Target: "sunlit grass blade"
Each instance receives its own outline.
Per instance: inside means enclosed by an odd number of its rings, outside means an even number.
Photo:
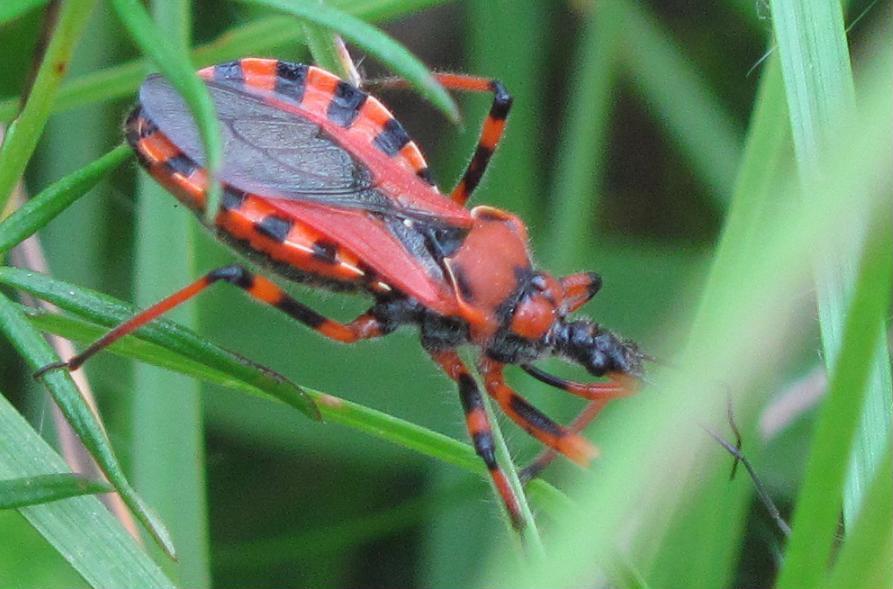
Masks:
[[[893,586],[893,569],[890,565],[889,557],[893,550],[893,467],[893,461],[889,450],[881,461],[874,480],[866,496],[863,509],[855,523],[848,532],[847,537],[836,558],[835,565],[827,582],[823,585],[823,589],[869,589]]]
[[[119,493],[128,507],[167,553],[173,557],[175,550],[169,534],[161,521],[151,512],[128,482],[99,421],[81,396],[69,374],[64,371],[52,371],[45,374],[41,379],[72,427],[111,483]],[[0,328],[26,361],[27,365],[32,372],[59,360],[44,338],[29,324],[23,313],[4,296],[0,294]]]
[[[299,41],[303,38],[303,30],[295,26],[293,17],[273,16],[256,20],[226,31],[215,40],[194,49],[191,54],[194,67],[202,67],[250,55],[260,55],[287,44]],[[77,77],[61,87],[56,100],[52,106],[52,112],[58,112],[90,104],[125,97],[133,93],[144,77],[150,62],[146,60],[138,59]],[[444,3],[446,0],[418,0],[413,3],[408,3],[401,0],[334,0],[330,3],[359,18],[372,22],[393,18],[423,7]],[[0,122],[10,122],[17,112],[19,99],[12,97],[0,100]]]
[[[623,58],[629,69],[630,80],[637,86],[644,101],[658,112],[658,122],[665,126],[691,163],[693,170],[709,190],[718,211],[726,209],[735,175],[736,164],[740,161],[742,138],[741,131],[673,38],[668,35],[654,15],[648,14],[645,4],[625,0],[617,2],[622,11],[625,38]]]
[[[0,4],[0,24],[14,19],[30,11],[47,4],[49,0],[16,0]]]
[[[568,270],[579,261],[574,258],[580,253],[580,249],[568,245],[589,243],[591,228],[596,224],[594,215],[600,199],[601,175],[608,151],[607,143],[613,104],[612,98],[616,89],[617,60],[624,23],[621,11],[616,3],[606,3],[591,11],[578,51],[575,66],[578,88],[570,97],[566,120],[562,127],[560,150],[556,158],[557,166],[552,194],[554,217],[547,243],[548,255],[557,271]]]
[[[341,398],[310,389],[302,389],[315,402],[324,421],[343,425],[477,474],[486,475],[486,469],[471,447],[454,439],[387,414]],[[111,352],[166,368],[192,377],[252,394],[279,399],[257,385],[237,379],[225,370],[226,362],[220,362],[214,357],[213,344],[203,342],[196,346],[192,338],[197,336],[169,321],[159,320],[157,330],[150,325],[133,335],[124,338],[109,348]],[[45,331],[80,341],[92,341],[96,335],[105,331],[99,326],[80,319],[31,310],[29,316],[36,326]],[[534,480],[528,486],[529,494],[536,498],[536,504],[545,512],[556,517],[573,504],[561,492],[542,480]],[[74,313],[85,311],[84,307],[74,306],[42,289],[26,288],[28,284],[11,278],[6,269],[0,268],[0,282],[27,290],[39,298],[45,298]],[[93,319],[104,317],[103,323],[113,323],[116,313],[104,314],[94,310],[88,313]],[[115,300],[104,296],[103,308],[107,308]],[[84,297],[85,289],[76,289],[76,296]],[[224,357],[233,355],[220,349],[219,354]],[[117,306],[127,307],[118,301]]]
[[[72,53],[83,31],[96,0],[72,0],[62,4],[52,35],[35,78],[27,101],[15,121],[10,127],[0,149],[0,213],[4,210],[14,187],[21,177],[42,133]]]
[[[319,413],[314,403],[301,388],[280,376],[216,346],[186,328],[166,319],[158,319],[139,330],[149,341],[203,363],[233,378],[243,381],[297,409],[309,417],[319,419]],[[137,313],[138,309],[108,296],[36,273],[15,268],[0,268],[0,283],[28,292],[41,300],[45,300],[82,317],[108,327],[116,325]]]
[[[60,473],[0,480],[0,509],[9,509],[41,504],[77,496],[102,493],[113,491],[112,487],[105,482],[89,480],[74,474]]]
[[[745,391],[781,358],[793,330],[809,319],[809,312],[792,316],[790,301],[803,292],[810,280],[808,262],[815,253],[815,243],[843,240],[861,227],[854,221],[861,211],[889,217],[890,165],[893,147],[889,140],[890,116],[888,86],[876,84],[858,123],[839,138],[853,156],[837,158],[830,164],[829,177],[810,207],[777,207],[763,213],[758,247],[731,252],[739,260],[737,273],[710,276],[725,283],[708,287],[723,296],[714,299],[714,311],[697,323],[677,370],[654,374],[656,388],[661,394],[617,404],[622,418],[602,425],[603,451],[597,484],[587,488],[588,495],[580,498],[580,508],[553,532],[548,565],[525,576],[513,577],[503,585],[517,587],[575,587],[593,577],[613,558],[612,551],[627,546],[623,539],[631,531],[643,540],[662,538],[666,511],[676,509],[684,497],[677,496],[703,446],[714,443],[694,427],[695,422],[722,419],[726,411],[725,395],[717,394],[716,382],[734,383],[735,390]],[[780,204],[793,197],[785,182],[775,183],[775,194]],[[734,244],[735,249],[750,247],[750,242]],[[749,395],[738,402],[758,400],[756,395]],[[503,559],[494,568],[507,564]]]
[[[828,168],[834,160],[850,153],[849,147],[840,143],[840,135],[855,115],[856,102],[841,4],[834,0],[801,0],[785,1],[771,0],[772,20],[781,62],[804,202],[811,207],[822,185],[828,182]],[[856,516],[864,490],[871,482],[878,461],[889,444],[893,411],[889,401],[892,386],[887,340],[878,340],[870,353],[873,360],[867,399],[844,494],[844,514],[846,521]],[[833,248],[823,248],[815,263],[819,315],[825,363],[828,368],[834,365],[840,349],[846,315],[855,277],[860,235],[853,235],[849,243]],[[889,56],[890,48],[887,42],[880,53]]]
[[[34,233],[51,221],[60,213],[95,186],[101,180],[130,157],[133,152],[126,145],[120,145],[90,164],[68,175],[49,186],[33,197],[0,224],[0,252],[8,250]]]
[[[314,24],[334,31],[364,50],[411,83],[422,96],[428,100],[452,121],[458,121],[459,117],[458,108],[449,94],[433,77],[426,67],[407,49],[376,28],[345,12],[328,6],[302,0],[239,0],[246,3],[269,7],[291,14]]]
[[[141,3],[137,0],[112,0],[112,4],[118,17],[134,42],[183,97],[195,119],[198,126],[206,154],[209,188],[206,209],[209,220],[216,214],[220,200],[220,185],[215,180],[222,156],[222,148],[218,124],[213,103],[205,86],[197,76],[191,63],[188,53],[175,49],[166,36],[149,16]]]
[[[886,337],[883,325],[890,305],[893,267],[893,226],[890,209],[885,207],[875,221],[864,250],[862,265],[848,311],[839,349],[829,381],[829,392],[822,408],[815,432],[805,478],[794,513],[791,536],[778,584],[779,589],[805,589],[817,586],[824,575],[825,567],[830,558],[842,502],[842,493],[847,466],[872,369],[878,341]]]
[[[138,545],[95,497],[77,497],[58,502],[23,508],[19,511],[79,573],[91,587],[100,588],[123,587],[139,587],[147,589],[173,589],[173,585],[146,554],[144,548]],[[4,396],[0,393],[0,478],[30,477],[47,473],[65,473],[68,469],[63,461],[11,406]]]

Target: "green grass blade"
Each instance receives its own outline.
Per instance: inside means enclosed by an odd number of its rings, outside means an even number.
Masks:
[[[224,32],[217,39],[199,47],[192,51],[192,62],[198,68],[254,54],[263,54],[282,46],[300,41],[304,37],[300,27],[295,27],[293,18],[284,16],[274,16],[256,20]],[[57,99],[52,106],[52,112],[58,112],[86,105],[125,97],[133,93],[141,82],[149,65],[147,61],[138,59],[77,77],[60,88]],[[356,17],[373,22],[394,18],[418,9],[444,3],[446,0],[416,0],[410,3],[399,0],[339,0],[331,3]],[[10,122],[17,113],[19,100],[16,96],[0,100],[0,122]]]
[[[89,480],[74,474],[61,473],[0,480],[0,509],[9,509],[41,504],[77,496],[110,492],[114,489],[105,482]]]
[[[645,102],[658,112],[658,121],[674,137],[696,173],[709,190],[716,208],[721,211],[727,207],[730,191],[741,155],[742,134],[738,126],[721,105],[711,89],[706,86],[699,73],[685,56],[676,42],[662,28],[655,16],[647,13],[646,5],[626,0],[617,3],[622,8],[625,38],[623,56],[630,70],[631,81],[635,84]]]
[[[849,148],[839,143],[840,131],[855,114],[855,98],[841,4],[835,0],[801,0],[785,1],[771,0],[773,24],[783,71],[794,141],[805,203],[809,206],[821,186],[828,181],[827,170],[831,161]],[[887,340],[879,340],[870,354],[874,359],[867,402],[863,414],[863,422],[853,455],[844,498],[845,520],[855,518],[864,490],[871,481],[879,459],[889,444],[893,411],[890,405],[891,379]],[[816,269],[819,313],[825,362],[829,368],[834,365],[839,352],[849,299],[855,274],[859,236],[854,236],[849,245],[824,251]],[[889,45],[882,51],[889,54]]]
[[[137,334],[144,334],[149,341],[212,367],[234,379],[240,380],[297,409],[309,417],[319,420],[319,413],[314,403],[302,389],[282,377],[208,342],[190,330],[166,319],[159,319],[138,330]],[[0,269],[0,283],[22,290],[91,321],[110,327],[122,322],[138,312],[137,308],[91,290],[79,287],[36,273],[15,268],[5,267]]]
[[[893,569],[890,565],[890,555],[893,551],[893,465],[893,459],[888,448],[887,454],[880,462],[880,468],[876,471],[875,479],[866,496],[863,510],[849,531],[845,542],[841,548],[830,576],[823,589],[869,589],[893,586]]]
[[[600,181],[608,148],[607,143],[613,104],[611,100],[616,88],[617,60],[624,22],[617,3],[606,3],[591,11],[581,43],[575,66],[578,89],[571,95],[567,119],[563,126],[559,153],[555,158],[558,164],[551,193],[555,217],[547,243],[547,258],[551,260],[556,271],[567,271],[581,261],[574,259],[582,248],[574,248],[567,245],[588,243],[600,195]]]
[[[178,550],[177,563],[165,563],[169,576],[185,587],[202,589],[210,586],[208,511],[206,496],[205,434],[201,406],[201,381],[144,364],[133,366],[133,395],[128,395],[130,471],[134,483],[168,524]],[[148,306],[193,281],[198,272],[195,267],[196,227],[191,218],[169,205],[169,194],[147,174],[140,171],[137,184],[136,244],[133,262],[134,298],[138,305]],[[186,57],[191,43],[192,2],[188,0],[153,0],[149,6],[155,25],[164,32],[166,45]],[[167,316],[190,328],[197,324],[197,305],[191,304],[172,310]],[[183,59],[192,78],[192,65]],[[173,243],[179,255],[170,255]],[[209,198],[209,211],[217,210]]]
[[[30,11],[47,4],[49,0],[17,0],[6,2],[0,5],[0,24],[14,19]]]
[[[273,396],[261,386],[238,380],[226,370],[232,360],[221,361],[218,356],[225,359],[235,356],[203,341],[195,341],[198,336],[172,322],[162,319],[119,341],[109,350],[124,356],[139,359],[209,382],[264,396]],[[470,446],[447,436],[353,402],[311,389],[302,389],[315,402],[324,421],[343,425],[483,476],[487,474],[485,467]],[[16,269],[0,268],[0,283],[23,290],[74,313],[79,313],[107,325],[119,322],[116,317],[128,317],[130,307],[109,297]],[[38,327],[65,337],[88,341],[103,329],[77,319],[32,310],[31,317]],[[560,491],[544,481],[535,479],[528,487],[541,509],[555,516],[571,504]],[[242,367],[246,365],[242,362],[235,362]]]
[[[129,508],[168,554],[173,556],[175,552],[170,536],[163,524],[146,506],[128,482],[116,458],[102,427],[80,394],[69,374],[64,371],[51,371],[42,377],[42,381],[81,440]],[[29,324],[23,313],[4,296],[0,294],[0,327],[14,346],[25,359],[29,368],[32,372],[58,360],[48,343]]]
[[[84,167],[64,177],[46,188],[28,201],[0,224],[0,252],[7,251],[49,223],[60,213],[89,191],[100,181],[132,155],[132,151],[127,145],[120,145],[105,155]]]
[[[25,517],[83,577],[94,588],[140,587],[146,589],[173,589],[173,585],[155,564],[95,497],[78,497],[59,502],[24,508],[20,510]],[[28,477],[52,472],[65,473],[68,469],[64,462],[28,424],[9,403],[0,393],[0,478]]]
[[[319,26],[335,31],[349,41],[355,44],[386,65],[395,73],[404,78],[414,86],[424,98],[428,100],[452,121],[459,121],[458,108],[450,95],[433,77],[426,67],[404,47],[376,28],[345,12],[328,6],[300,0],[239,0],[246,3],[264,6],[288,13]]]
[[[112,0],[112,6],[133,41],[183,97],[195,119],[200,132],[207,159],[209,189],[206,210],[207,219],[212,220],[217,211],[220,200],[220,184],[214,180],[222,158],[222,148],[218,124],[213,103],[205,86],[196,74],[186,51],[177,49],[149,16],[141,3],[137,0]]]
[[[854,444],[854,440],[879,339],[885,339],[884,318],[888,312],[893,281],[893,225],[890,218],[893,214],[886,206],[877,217],[865,247],[862,267],[854,291],[839,349],[829,381],[829,393],[825,400],[817,423],[805,477],[793,518],[792,532],[778,584],[779,589],[805,589],[817,586],[823,577],[836,534],[848,457]]]
[[[4,210],[14,187],[21,177],[42,133],[72,53],[83,31],[96,0],[72,0],[62,4],[56,24],[26,103],[15,121],[8,130],[5,140],[0,148],[0,211]]]

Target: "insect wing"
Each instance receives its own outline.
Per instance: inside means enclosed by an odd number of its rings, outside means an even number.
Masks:
[[[374,217],[363,211],[312,205],[291,200],[271,199],[267,201],[285,216],[298,219],[329,237],[340,246],[352,251],[374,273],[373,277],[384,282],[418,301],[428,308],[444,314],[454,313],[454,303],[448,286],[437,268],[421,262],[394,233],[382,218]]]
[[[276,95],[265,95],[212,81],[206,81],[217,111],[222,136],[223,160],[219,176],[221,180],[243,191],[265,197],[318,203],[343,208],[352,208],[417,218],[436,218],[450,201],[432,190],[431,194],[395,199],[378,189],[370,169],[337,142],[317,120],[296,105],[277,101]],[[184,101],[164,78],[152,74],[140,88],[140,102],[147,117],[191,160],[204,168],[206,161],[199,132]],[[453,215],[463,218],[466,214],[461,207]]]

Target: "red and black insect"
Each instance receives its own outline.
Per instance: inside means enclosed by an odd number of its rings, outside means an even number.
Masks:
[[[238,252],[287,279],[340,290],[364,290],[375,299],[369,310],[347,324],[323,317],[287,294],[270,280],[236,265],[220,268],[122,324],[65,364],[73,371],[96,352],[219,281],[230,283],[331,339],[350,342],[382,336],[407,323],[419,326],[422,346],[457,385],[474,448],[486,464],[514,522],[520,526],[518,502],[495,458],[491,431],[478,385],[455,350],[466,343],[479,350],[478,368],[486,390],[511,419],[550,448],[583,465],[596,455],[594,447],[579,434],[552,421],[511,389],[502,377],[505,364],[516,364],[541,381],[599,403],[631,392],[645,357],[636,346],[589,320],[568,318],[597,292],[602,281],[595,273],[580,273],[557,279],[532,265],[524,223],[508,212],[485,206],[466,209],[465,203],[478,184],[503,133],[512,98],[499,81],[463,75],[439,73],[438,80],[449,89],[494,94],[476,151],[461,181],[448,197],[437,191],[423,157],[402,126],[376,98],[319,68],[276,60],[248,58],[200,70],[217,109],[225,154],[219,176],[224,188],[221,206],[209,228]],[[138,105],[126,121],[126,136],[144,168],[204,220],[207,180],[202,143],[188,107],[168,82],[154,74],[141,85]],[[546,374],[531,363],[552,354],[582,365],[592,375],[609,377],[606,382],[576,383]]]

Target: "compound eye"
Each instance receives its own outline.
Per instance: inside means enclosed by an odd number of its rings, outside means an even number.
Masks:
[[[541,274],[535,274],[530,281],[531,286],[541,292],[545,291],[547,289],[548,285],[546,278]]]

